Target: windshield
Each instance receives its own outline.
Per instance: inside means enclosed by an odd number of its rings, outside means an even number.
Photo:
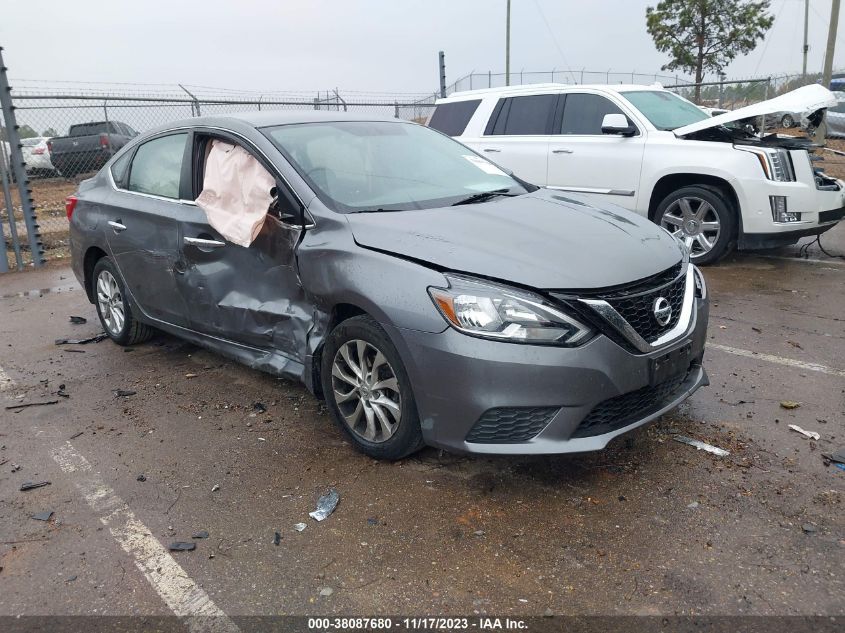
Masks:
[[[324,203],[338,212],[394,211],[443,207],[474,197],[472,201],[484,201],[477,194],[492,192],[503,194],[519,194],[527,192],[516,180],[488,161],[452,139],[420,125],[402,122],[360,121],[333,121],[285,125],[262,130],[311,186]]]
[[[711,117],[690,102],[670,92],[664,91],[633,91],[620,93],[635,107],[659,130],[673,130]]]

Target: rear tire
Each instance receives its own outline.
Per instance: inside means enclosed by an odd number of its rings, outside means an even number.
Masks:
[[[785,114],[781,120],[781,127],[788,129],[794,126],[795,122],[794,117],[790,114]]]
[[[92,275],[92,282],[94,300],[99,318],[104,330],[115,343],[124,346],[134,345],[148,340],[154,333],[154,329],[136,319],[126,293],[123,282],[110,257],[103,257],[96,263]]]
[[[720,189],[705,185],[692,185],[673,191],[660,202],[654,214],[654,221],[674,234],[685,242],[690,250],[691,261],[698,265],[707,265],[717,262],[732,250],[736,235],[737,211]]]
[[[409,378],[399,355],[386,333],[372,317],[361,315],[343,321],[329,334],[321,355],[321,383],[326,402],[334,420],[346,434],[360,452],[377,459],[398,460],[416,452],[424,446],[416,405]]]

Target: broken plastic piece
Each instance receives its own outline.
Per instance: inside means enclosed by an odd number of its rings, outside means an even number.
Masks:
[[[71,316],[70,315],[69,320],[72,324],[85,324],[87,323],[87,319],[83,317],[77,316]]]
[[[252,406],[255,412],[260,413],[265,413],[267,410],[266,406],[262,403],[261,402],[257,402],[252,405]]]
[[[46,486],[52,483],[49,481],[43,481],[39,482],[24,482],[20,487],[20,491],[26,491]]]
[[[136,478],[137,481],[141,482],[145,482],[147,478],[146,477],[143,473],[141,474],[139,474]]]
[[[136,395],[137,392],[132,390],[112,389],[115,398],[120,397],[126,397]]]
[[[30,407],[53,405],[58,403],[58,400],[52,400],[46,401],[29,403],[14,405],[6,406],[5,409],[8,410],[17,410]]]
[[[281,545],[280,544],[282,538],[281,535],[278,531],[274,531],[274,538],[273,542],[275,546]]]
[[[318,499],[316,510],[308,514],[309,516],[318,521],[321,521],[327,518],[335,509],[339,501],[339,493],[333,488]]]
[[[170,551],[192,551],[196,548],[196,544],[192,542],[173,542],[168,546]]]
[[[194,539],[207,539],[209,536],[209,532],[205,530],[201,530],[193,534],[192,537]]]
[[[824,456],[832,461],[841,464],[845,464],[845,448],[842,448],[837,451],[829,455]]]
[[[90,343],[96,343],[108,338],[108,335],[104,332],[94,336],[84,339],[56,339],[55,342],[56,345],[84,345]]]
[[[306,527],[307,527],[305,523],[298,523],[294,525],[294,529],[299,532],[305,531]]]
[[[794,424],[789,424],[788,428],[801,434],[810,439],[817,440],[821,439],[819,433],[812,431],[808,431],[799,426]]]
[[[50,510],[45,511],[31,515],[31,518],[36,520],[43,521],[49,521],[50,517],[52,516],[54,512]]]
[[[694,447],[700,450],[702,450],[722,457],[730,455],[729,451],[726,450],[683,435],[675,435],[673,438],[674,440]]]
[[[780,402],[780,406],[785,409],[790,410],[800,407],[800,402],[786,400]]]
[[[211,490],[211,492],[215,492],[219,490],[220,490],[220,484],[214,484],[214,485]]]

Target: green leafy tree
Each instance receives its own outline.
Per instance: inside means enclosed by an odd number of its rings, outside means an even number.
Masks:
[[[695,84],[700,84],[706,72],[720,73],[724,67],[740,54],[746,54],[753,50],[774,22],[774,17],[768,13],[771,0],[661,0],[656,7],[648,7],[646,11],[647,30],[652,37],[658,51],[671,55],[671,61],[663,66],[663,70],[681,70],[695,74]],[[694,99],[697,103],[700,98],[700,86],[696,86]]]
[[[45,129],[42,134],[43,137],[55,137],[60,135],[58,133],[54,128],[50,127],[46,129]]]

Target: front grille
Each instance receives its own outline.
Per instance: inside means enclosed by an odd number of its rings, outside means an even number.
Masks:
[[[631,326],[645,341],[652,343],[663,334],[676,326],[679,320],[683,304],[686,287],[686,275],[682,274],[673,281],[669,285],[631,297],[603,297]],[[669,322],[664,327],[658,323],[654,314],[654,302],[660,297],[667,299],[672,310]]]
[[[604,434],[631,424],[658,410],[674,397],[681,386],[689,376],[688,372],[654,386],[648,386],[607,400],[597,405],[580,424],[571,438],[596,436]]]
[[[472,428],[466,438],[466,442],[477,443],[516,443],[528,441],[541,432],[551,420],[559,409],[552,407],[504,407],[490,409],[483,414]]]

